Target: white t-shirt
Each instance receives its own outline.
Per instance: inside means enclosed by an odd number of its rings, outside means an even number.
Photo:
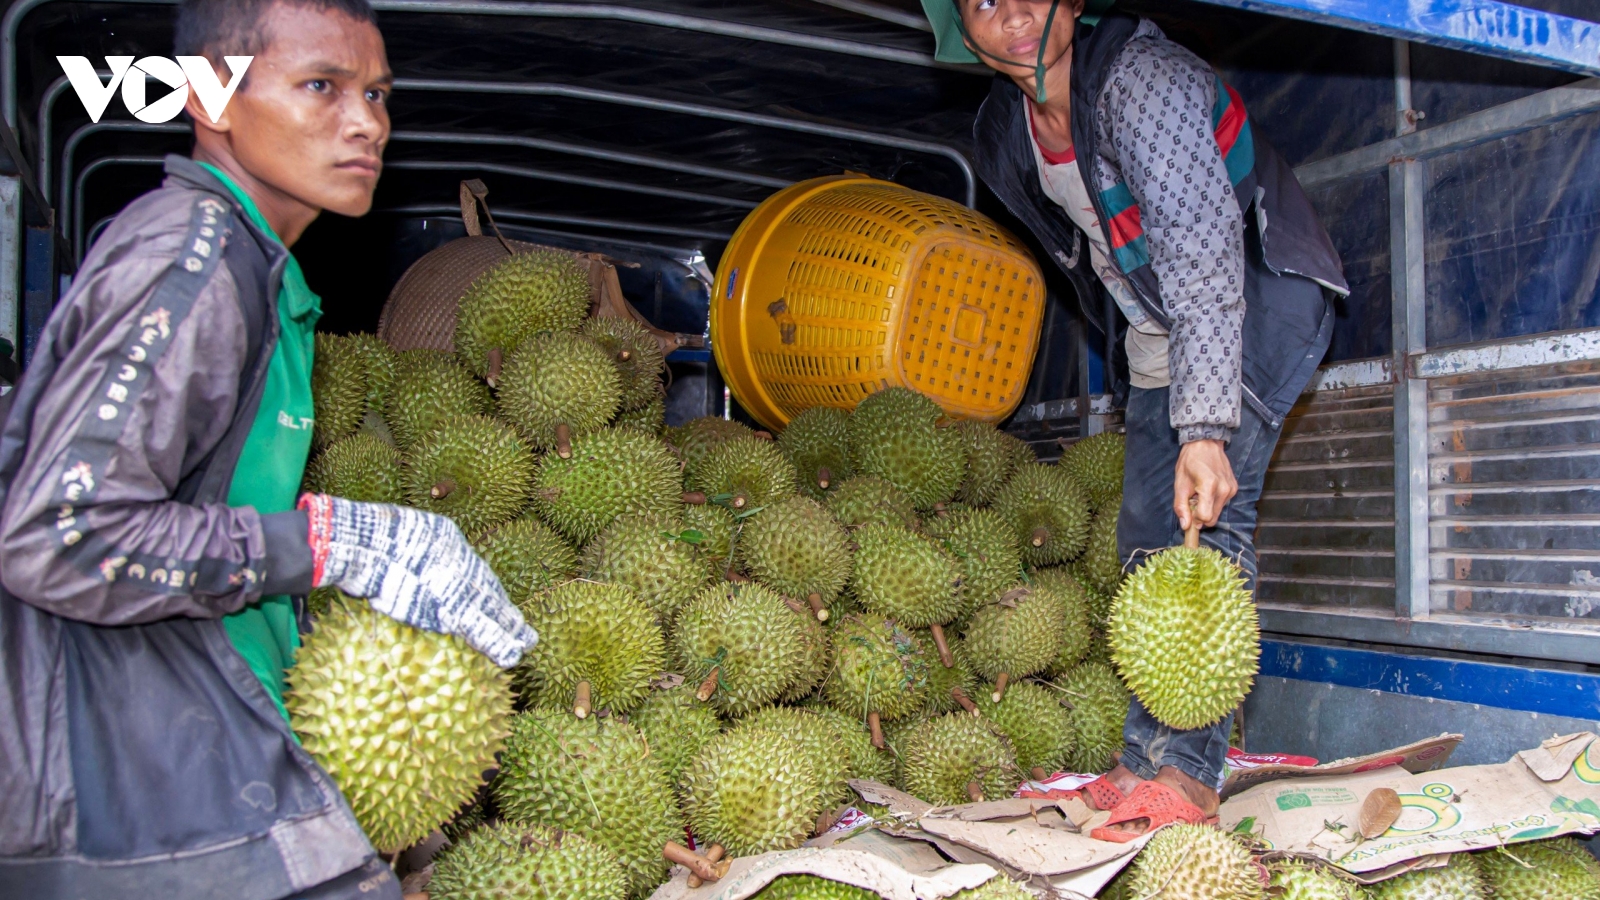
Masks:
[[[1136,298],[1127,280],[1111,261],[1111,254],[1072,150],[1047,157],[1036,136],[1031,108],[1025,104],[1031,141],[1042,187],[1046,195],[1064,209],[1068,216],[1086,235],[1089,243],[1091,267],[1112,296],[1130,323],[1125,340],[1125,347],[1129,358],[1130,380],[1135,387],[1151,389],[1170,385],[1170,374],[1167,331],[1149,317]]]

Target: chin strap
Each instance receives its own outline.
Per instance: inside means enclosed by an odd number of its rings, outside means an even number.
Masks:
[[[1040,44],[1034,65],[1036,84],[1035,102],[1041,105],[1046,102],[1045,72],[1044,57],[1060,1],[1053,0],[1040,40]],[[956,24],[969,47],[978,54],[1008,66],[1026,66],[1026,63],[1003,58],[987,52],[975,41],[967,30],[962,19],[958,0],[952,0],[952,5],[956,7]]]

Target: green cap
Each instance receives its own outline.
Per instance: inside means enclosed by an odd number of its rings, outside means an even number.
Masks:
[[[980,63],[979,58],[966,47],[962,31],[958,7],[959,0],[922,0],[922,4],[936,39],[935,60],[946,63]],[[1113,5],[1116,0],[1087,0],[1084,14],[1079,20],[1085,24],[1096,25],[1101,15]]]

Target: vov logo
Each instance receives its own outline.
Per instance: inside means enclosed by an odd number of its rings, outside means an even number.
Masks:
[[[149,56],[137,60],[132,56],[107,56],[106,63],[111,75],[109,82],[103,82],[86,56],[57,56],[58,61],[93,122],[97,123],[120,85],[124,105],[136,118],[149,123],[164,123],[176,117],[185,107],[191,88],[198,96],[203,108],[213,123],[219,118],[253,60],[253,56],[225,56],[233,78],[224,86],[208,59],[202,56],[180,56],[175,59]],[[146,81],[152,78],[173,89],[160,99],[146,103]]]

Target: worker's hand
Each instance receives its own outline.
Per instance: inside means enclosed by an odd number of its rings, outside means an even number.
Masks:
[[[1237,492],[1238,486],[1226,453],[1226,444],[1219,440],[1196,440],[1182,446],[1176,466],[1173,504],[1182,530],[1187,531],[1190,526],[1190,497],[1197,498],[1196,510],[1200,523],[1205,527],[1215,526],[1224,508]]]
[[[498,665],[509,668],[537,641],[537,635],[510,601],[496,574],[472,549],[455,523],[440,515],[393,505],[355,502],[320,494],[303,494],[298,506],[309,514],[308,538],[313,552],[313,580],[316,587],[333,586],[354,597],[365,598],[375,610],[422,630],[459,636]]]

